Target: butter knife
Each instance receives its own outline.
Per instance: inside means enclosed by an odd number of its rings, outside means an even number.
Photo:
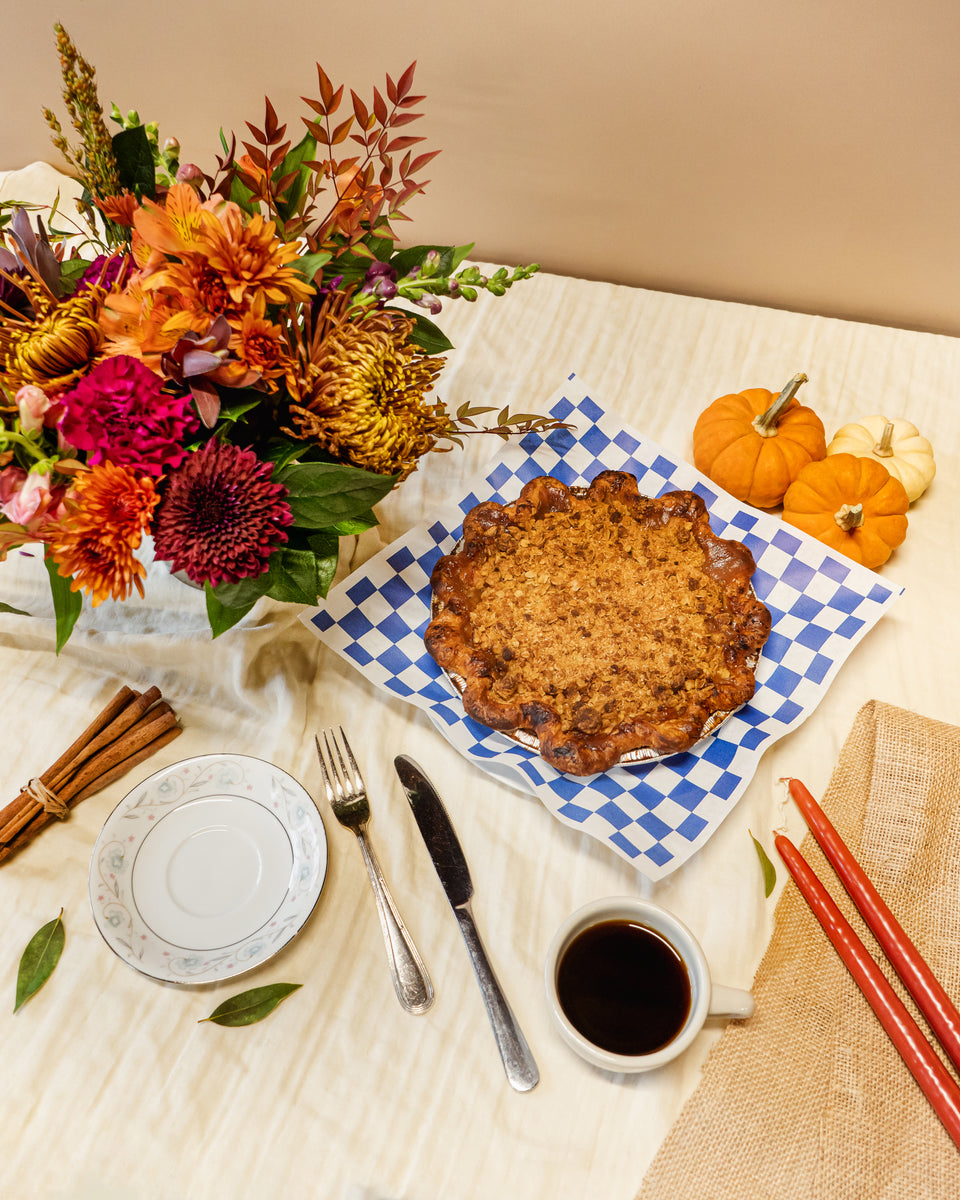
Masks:
[[[474,890],[468,866],[459,841],[437,791],[418,764],[407,755],[395,757],[395,767],[421,833],[449,902],[457,919],[470,956],[507,1078],[513,1088],[521,1092],[531,1091],[539,1081],[539,1072],[528,1045],[497,979],[478,932],[471,907]]]

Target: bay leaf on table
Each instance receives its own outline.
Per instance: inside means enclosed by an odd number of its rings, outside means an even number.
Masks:
[[[776,869],[759,840],[751,832],[750,835],[760,862],[761,866],[764,885],[765,897],[769,898],[776,884]]]
[[[253,1024],[263,1019],[272,1012],[283,999],[302,986],[301,984],[285,983],[277,983],[250,989],[226,1000],[207,1017],[202,1019],[200,1023],[209,1022],[228,1027],[237,1027]]]
[[[19,964],[16,988],[16,998],[14,1012],[18,1011],[26,1001],[32,997],[48,979],[57,965],[65,944],[65,931],[62,918],[63,914],[62,908],[58,917],[41,927],[26,946]]]

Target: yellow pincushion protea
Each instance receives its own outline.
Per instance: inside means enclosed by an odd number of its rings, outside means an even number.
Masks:
[[[442,404],[429,405],[424,397],[442,368],[444,359],[422,354],[410,339],[413,321],[380,311],[361,321],[337,323],[325,337],[304,372],[287,379],[288,390],[295,399],[290,411],[300,437],[315,440],[321,447],[368,471],[405,477],[415,469],[418,459],[433,448],[450,423]]]
[[[92,287],[59,302],[49,293],[37,291],[31,298],[37,314],[34,318],[13,316],[0,311],[0,372],[8,389],[13,392],[25,385],[36,385],[49,395],[66,390],[83,377],[97,358],[103,342],[103,334],[98,320],[104,294],[99,288]]]

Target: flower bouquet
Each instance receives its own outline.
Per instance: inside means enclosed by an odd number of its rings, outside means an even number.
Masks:
[[[408,128],[419,116],[413,64],[367,104],[353,91],[349,102],[318,65],[319,88],[295,145],[268,99],[261,128],[247,122],[249,142],[224,136],[211,174],[179,161],[178,143],[113,105],[114,135],[107,130],[92,68],[57,24],[64,101],[81,144],[70,146],[54,113],[44,110],[54,141],[83,187],[75,218],[54,206],[42,215],[17,202],[0,205],[0,559],[14,548],[37,544],[50,577],[60,653],[81,613],[84,595],[95,605],[144,593],[145,568],[135,552],[152,537],[154,556],[203,589],[213,636],[235,625],[264,594],[283,602],[316,604],[335,576],[339,539],[377,524],[373,507],[431,451],[449,449],[470,432],[505,436],[554,425],[546,418],[500,410],[489,428],[477,421],[495,408],[464,406],[454,414],[427,398],[451,345],[432,321],[444,299],[475,300],[481,289],[498,296],[539,269],[530,265],[485,276],[464,261],[472,246],[399,246],[396,231],[408,201],[424,189],[421,173],[437,152],[423,150]]]

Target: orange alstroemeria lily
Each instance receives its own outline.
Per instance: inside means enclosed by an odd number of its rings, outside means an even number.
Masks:
[[[167,255],[177,256],[197,251],[204,242],[204,228],[211,223],[212,215],[208,207],[201,202],[195,190],[186,183],[175,183],[165,196],[163,205],[145,197],[134,217],[134,228],[147,245]]]
[[[151,370],[159,371],[161,356],[172,349],[183,334],[190,330],[201,332],[209,325],[209,319],[179,306],[175,297],[151,294],[144,290],[142,278],[136,275],[122,292],[109,294],[100,315],[100,325],[105,337],[103,352],[112,355],[124,354],[140,358]]]

